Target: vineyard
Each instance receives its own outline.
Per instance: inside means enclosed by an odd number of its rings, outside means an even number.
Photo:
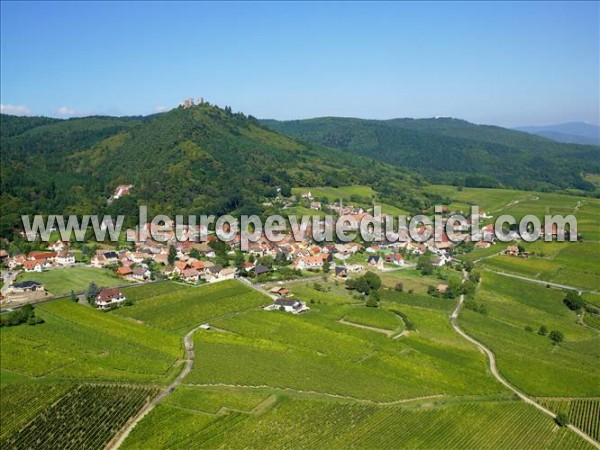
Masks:
[[[116,310],[112,314],[131,318],[149,325],[183,335],[196,325],[215,317],[251,308],[270,303],[270,299],[266,297],[237,281],[231,280],[198,287],[186,287],[182,289],[176,283],[162,283],[158,289],[161,294],[137,300],[133,306]],[[168,290],[170,286],[176,287],[172,291]],[[134,292],[137,288],[129,290]],[[138,298],[136,293],[133,298]]]
[[[7,383],[0,386],[0,409],[2,413],[0,432],[0,441],[6,438],[12,433],[17,431],[43,410],[68,392],[74,386],[67,383],[55,384],[23,383]]]
[[[472,346],[467,345],[453,333],[444,313],[440,311],[424,311],[418,308],[405,308],[410,317],[429,326],[429,331],[424,331],[401,340],[391,340],[384,335],[338,323],[339,312],[335,314],[329,310],[340,306],[319,305],[309,314],[300,317],[287,314],[273,314],[258,310],[212,321],[212,324],[231,333],[199,332],[195,335],[195,347],[202,350],[202,356],[187,378],[185,383],[198,384],[220,383],[305,390],[379,401],[389,401],[425,395],[448,394],[488,394],[501,392],[502,388],[486,373],[483,358]],[[401,324],[393,313],[386,311],[386,316]]]
[[[1,342],[0,353],[3,369],[25,376],[40,377],[48,375],[81,380],[161,383],[173,370],[174,363],[182,356],[181,339],[178,335],[152,328],[66,300],[59,300],[39,305],[35,313],[44,319],[44,327],[12,327],[0,329]]]
[[[157,390],[152,388],[115,386],[82,385],[70,391],[55,403],[44,409],[23,428],[1,439],[0,446],[4,449],[14,448],[59,449],[102,448],[117,433],[127,420],[139,411],[143,405],[157,394]]]
[[[596,398],[592,399],[564,399],[543,398],[539,399],[541,404],[556,413],[566,413],[572,424],[579,428],[595,440],[600,442],[600,399]]]
[[[407,407],[385,407],[347,402],[312,400],[282,397],[276,407],[261,415],[246,414],[238,412],[212,416],[188,409],[177,408],[165,405],[152,411],[125,442],[123,448],[301,448],[324,449],[371,448],[408,448],[481,449],[548,448],[573,450],[591,448],[585,441],[567,429],[556,429],[552,420],[531,406],[515,401],[465,402],[441,404],[423,403]],[[178,424],[167,430],[168,423]]]

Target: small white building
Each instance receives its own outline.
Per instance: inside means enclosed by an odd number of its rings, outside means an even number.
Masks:
[[[296,299],[280,297],[281,298],[276,299],[273,304],[265,308],[267,310],[276,310],[283,311],[294,314],[299,314],[308,311],[309,309],[306,305],[306,303]]]

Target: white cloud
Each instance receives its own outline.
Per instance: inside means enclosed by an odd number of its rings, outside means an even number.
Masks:
[[[5,114],[16,115],[20,116],[25,115],[29,115],[31,112],[30,108],[26,105],[1,104],[0,105],[0,113]]]
[[[160,106],[155,106],[154,109],[155,112],[159,113],[167,111],[169,108],[165,106],[162,106],[158,105]]]
[[[61,106],[56,110],[56,114],[66,116],[72,116],[76,114],[76,111],[73,109],[66,106]]]

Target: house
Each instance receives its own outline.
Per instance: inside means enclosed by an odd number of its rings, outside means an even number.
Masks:
[[[269,273],[272,270],[267,267],[268,266],[260,265],[256,265],[254,269],[256,276],[258,276]]]
[[[31,260],[46,260],[53,261],[57,255],[57,253],[53,251],[52,252],[42,251],[33,251],[28,254],[28,259]]]
[[[402,254],[398,253],[393,253],[395,254],[387,255],[386,258],[386,262],[389,263],[399,266],[403,266],[404,264],[404,258]]]
[[[127,185],[118,185],[112,197],[113,200],[117,200],[122,197],[128,195],[130,190],[133,186],[134,185],[131,184]]]
[[[151,274],[150,270],[146,268],[140,267],[138,267],[132,270],[132,277],[137,280],[142,281],[146,280],[146,279],[150,278]]]
[[[243,265],[245,271],[248,272],[249,272],[255,268],[255,264],[251,262],[247,262],[246,260]]]
[[[339,278],[346,278],[348,274],[348,271],[346,267],[342,266],[336,266],[335,269],[335,276]]]
[[[22,266],[27,259],[24,255],[17,255],[8,260],[8,266],[10,270],[14,269],[18,266]]]
[[[270,292],[277,295],[281,297],[285,297],[290,296],[291,292],[290,290],[284,287],[275,287],[271,289]]]
[[[309,309],[305,303],[295,299],[285,298],[277,298],[269,309],[274,310],[278,310],[287,312],[297,314],[307,311]]]
[[[190,268],[188,269],[184,269],[181,273],[180,275],[183,280],[190,282],[196,282],[199,280],[200,274],[196,269]]]
[[[56,254],[55,262],[60,265],[71,265],[75,263],[75,256],[71,253],[67,251],[61,251]]]
[[[315,201],[311,201],[310,204],[310,209],[315,210],[321,210],[322,206],[321,202]]]
[[[11,291],[15,293],[21,293],[30,292],[43,291],[44,287],[42,283],[37,282],[28,280],[28,281],[15,282],[11,287]]]
[[[506,255],[517,256],[519,253],[518,247],[516,246],[508,246],[505,250],[505,252],[504,252]]]
[[[23,262],[23,269],[27,272],[42,272],[42,270],[43,262],[39,260],[28,260]]]
[[[382,257],[373,255],[369,257],[367,261],[368,265],[374,268],[381,270],[384,268],[384,261]]]
[[[120,256],[114,251],[108,251],[98,250],[93,258],[92,258],[90,263],[92,267],[103,267],[107,265],[113,264],[118,262]]]
[[[446,263],[446,258],[438,256],[435,257],[431,259],[431,264],[436,267],[441,267],[445,265]]]
[[[99,309],[108,309],[121,303],[127,299],[118,288],[102,288],[96,299],[96,304]]]
[[[168,265],[168,254],[155,254],[153,257],[154,262],[159,264]]]
[[[122,277],[128,276],[132,274],[133,272],[131,268],[127,266],[122,266],[124,267],[119,267],[116,272],[117,276]]]
[[[232,279],[235,277],[235,269],[233,268],[223,268],[218,274],[218,278],[221,280]]]
[[[331,255],[327,253],[324,253],[313,256],[299,256],[293,264],[294,268],[298,270],[309,269],[319,269],[323,267],[325,261],[331,260]]]

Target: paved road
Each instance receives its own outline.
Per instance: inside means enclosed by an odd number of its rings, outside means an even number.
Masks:
[[[187,355],[184,368],[177,377],[171,384],[149,403],[135,416],[127,422],[127,423],[111,441],[106,447],[106,449],[117,449],[124,441],[137,424],[157,405],[175,390],[181,383],[185,377],[189,374],[193,367],[195,357],[193,339],[194,333],[203,325],[199,325],[186,334],[183,339],[184,347]]]
[[[568,285],[559,284],[547,281],[531,278],[526,277],[514,274],[504,272],[492,270],[493,269],[484,268],[484,270],[500,275],[525,281],[542,285],[546,286],[546,285],[550,286],[554,288],[570,290],[574,290],[580,292],[587,292],[595,294],[600,294],[600,291],[587,289]]]
[[[486,355],[489,362],[489,367],[492,374],[498,381],[515,394],[526,403],[531,405],[553,418],[557,417],[553,412],[541,405],[521,391],[509,383],[499,372],[497,368],[495,356],[493,352],[478,341],[470,336],[459,327],[458,322],[458,317],[464,301],[464,295],[461,295],[451,316],[451,324],[455,331],[467,340],[475,345]],[[595,447],[600,449],[600,444],[585,433],[572,425],[568,425],[569,428]]]

